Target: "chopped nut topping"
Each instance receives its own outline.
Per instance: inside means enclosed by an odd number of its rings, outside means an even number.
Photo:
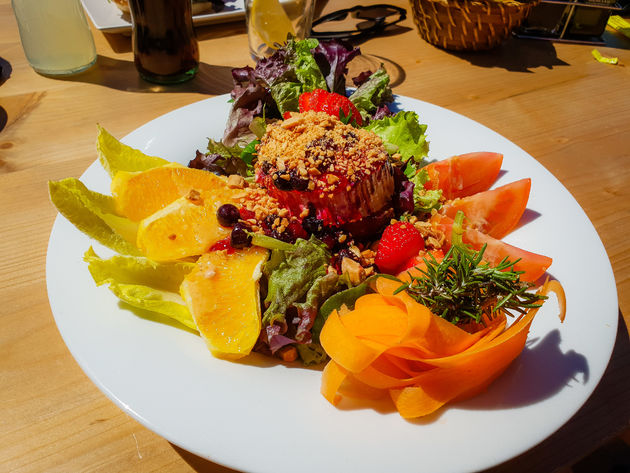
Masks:
[[[289,171],[279,176],[289,181],[293,175],[308,179],[307,190],[318,190],[328,193],[334,192],[341,184],[345,188],[380,169],[388,161],[388,155],[383,145],[381,138],[372,132],[364,129],[358,129],[343,123],[337,118],[322,112],[306,112],[301,114],[293,113],[289,119],[268,126],[266,132],[257,148],[257,173],[261,170],[269,176],[278,171]]]
[[[227,182],[227,186],[230,188],[236,188],[241,189],[245,188],[247,183],[246,183],[245,179],[241,176],[236,174],[233,174],[228,177]]]
[[[429,222],[425,221],[415,221],[414,226],[420,233],[424,239],[427,247],[437,249],[442,247],[446,239],[446,237],[443,232],[438,229]]]
[[[203,205],[203,199],[198,191],[192,188],[186,198],[189,201],[193,204],[199,206]]]
[[[341,264],[341,268],[342,274],[346,274],[353,285],[356,285],[360,283],[365,279],[366,275],[364,268],[357,262],[349,258],[343,257]]]
[[[215,276],[216,272],[216,268],[214,264],[211,262],[206,260],[202,265],[200,269],[204,278],[209,279]]]

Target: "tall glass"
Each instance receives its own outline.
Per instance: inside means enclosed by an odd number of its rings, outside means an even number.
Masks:
[[[286,41],[289,34],[298,39],[303,39],[310,34],[314,12],[315,0],[245,0],[246,17],[250,52],[254,60],[273,54],[277,47]]]
[[[135,65],[141,77],[148,81],[163,84],[170,84],[183,82],[193,78],[198,70],[199,62],[199,49],[192,22],[191,0],[129,0],[133,29],[132,39]]]
[[[92,66],[96,60],[96,51],[92,35],[79,0],[12,0],[12,5],[18,25],[22,45],[28,61],[35,71],[48,75],[69,75],[83,71]]]

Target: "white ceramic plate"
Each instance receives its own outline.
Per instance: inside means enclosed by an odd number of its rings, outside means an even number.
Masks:
[[[504,171],[496,186],[531,176],[532,189],[525,223],[505,239],[510,243],[554,258],[550,274],[563,283],[569,304],[565,324],[558,323],[556,299],[550,299],[534,320],[525,351],[483,396],[449,406],[427,419],[409,423],[385,406],[343,404],[340,409],[332,406],[319,394],[320,371],[294,366],[287,366],[256,356],[237,363],[213,359],[198,335],[141,317],[122,307],[106,287],[96,288],[81,257],[92,242],[60,216],[54,224],[47,254],[47,280],[50,302],[58,327],[69,349],[92,381],[124,411],[169,441],[200,456],[235,469],[258,473],[344,471],[378,472],[397,471],[463,472],[487,468],[509,459],[536,445],[563,425],[583,405],[598,383],[611,355],[617,327],[617,296],[611,267],[600,239],[583,211],[562,184],[522,149],[484,126],[448,110],[413,99],[397,97],[399,108],[417,111],[428,128],[432,159],[473,151],[494,151],[504,153]],[[148,153],[183,163],[194,157],[196,149],[205,149],[207,138],[220,139],[229,107],[226,95],[188,105],[149,122],[126,137],[123,141]],[[96,162],[81,178],[93,190],[108,192],[109,178]],[[96,244],[98,254],[109,253]]]
[[[95,27],[100,30],[110,33],[131,32],[131,20],[129,15],[123,14],[121,11],[114,3],[107,0],[81,0],[84,7]],[[232,21],[244,18],[245,14],[244,4],[244,0],[224,0],[225,5],[222,11],[214,13],[207,13],[193,16],[193,23],[196,25],[202,25]]]

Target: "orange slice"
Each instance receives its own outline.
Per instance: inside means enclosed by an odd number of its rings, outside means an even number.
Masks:
[[[205,340],[210,351],[219,358],[236,359],[248,355],[257,341],[261,328],[261,314],[258,284],[261,274],[261,268],[268,255],[268,250],[254,246],[229,254],[225,251],[215,251],[205,254],[199,258],[196,268],[185,278],[180,288],[180,292],[190,311],[201,335]]]
[[[188,195],[192,189],[199,191],[206,190],[223,189],[227,188],[226,180],[210,172],[201,170],[188,168],[175,163],[171,163],[166,165],[138,172],[118,171],[112,179],[111,191],[114,198],[117,212],[133,221],[139,221],[151,215],[170,204],[178,198]]]
[[[235,191],[226,187],[218,187],[210,191],[200,191],[192,190],[185,197],[181,197],[139,222],[136,244],[145,256],[156,261],[169,261],[202,254],[208,251],[213,244],[229,236],[231,229],[221,226],[217,219],[217,210],[223,204],[232,202]]]

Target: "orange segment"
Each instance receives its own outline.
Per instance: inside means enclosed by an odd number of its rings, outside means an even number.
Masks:
[[[221,358],[236,359],[248,355],[258,338],[261,328],[260,304],[258,282],[261,275],[261,267],[268,255],[268,250],[258,247],[251,247],[229,254],[225,251],[216,251],[205,254],[199,258],[196,268],[185,278],[180,288],[180,292],[190,311],[201,335],[205,340],[213,355]]]
[[[211,191],[217,189],[227,189],[226,180],[212,173],[201,170],[188,168],[175,163],[171,163],[167,165],[139,172],[118,171],[112,179],[111,191],[114,198],[117,212],[133,221],[139,221],[153,214],[179,198],[187,195],[193,189],[200,191]]]
[[[218,208],[225,203],[232,202],[234,193],[232,189],[218,187],[210,191],[203,191],[199,193],[192,191],[186,196],[180,198],[146,218],[139,223],[137,237],[137,246],[148,258],[158,261],[164,261],[180,259],[185,257],[200,255],[208,251],[213,244],[229,236],[231,229],[221,226],[218,222],[216,213]]]

